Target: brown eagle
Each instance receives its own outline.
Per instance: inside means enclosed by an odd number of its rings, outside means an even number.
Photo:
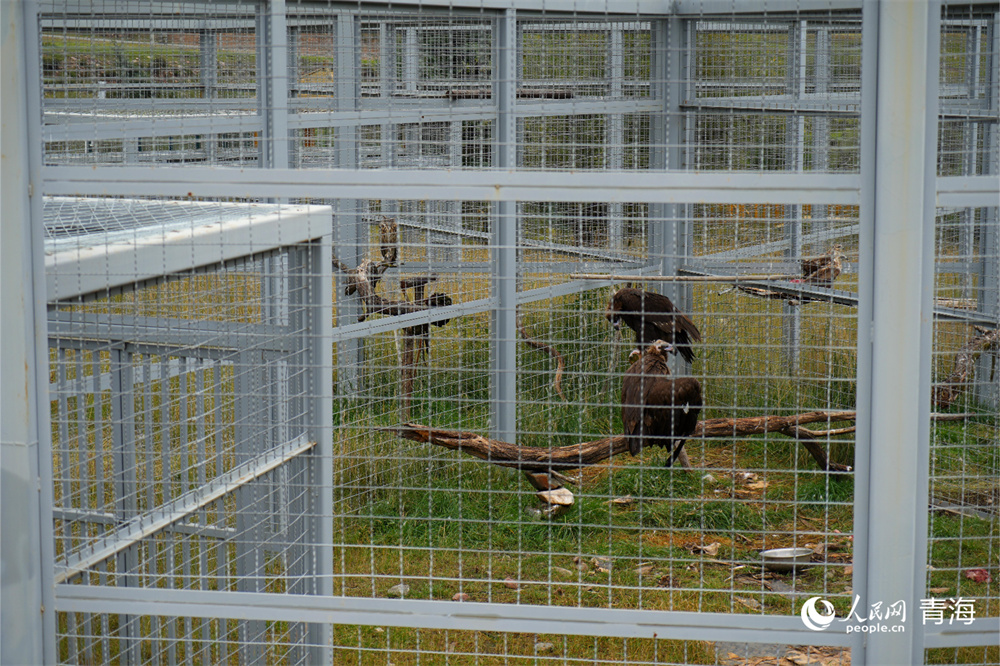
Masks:
[[[672,351],[672,345],[661,340],[655,340],[645,351],[625,372],[622,389],[622,421],[630,452],[635,457],[645,446],[660,446],[672,451],[665,466],[670,467],[680,454],[686,439],[694,431],[702,404],[701,384],[693,377],[670,377],[666,354]]]
[[[668,297],[655,293],[627,287],[619,290],[611,297],[605,316],[618,330],[623,322],[636,333],[636,348],[640,351],[655,340],[662,340],[673,345],[674,353],[680,353],[683,358],[690,363],[694,361],[694,354],[690,346],[692,341],[697,342],[701,340],[700,332],[691,319],[679,311]]]
[[[802,259],[800,263],[803,279],[794,281],[820,285],[827,287],[832,287],[834,280],[841,274],[843,266],[842,262],[846,255],[842,253],[843,246],[837,243],[826,254]]]

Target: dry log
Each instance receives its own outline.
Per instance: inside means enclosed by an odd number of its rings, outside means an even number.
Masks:
[[[629,450],[624,436],[615,436],[554,448],[524,446],[484,437],[475,433],[438,429],[415,423],[405,423],[397,427],[382,429],[403,438],[423,443],[428,443],[463,452],[496,465],[519,469],[525,472],[534,486],[540,490],[557,489],[565,478],[554,470],[579,468],[599,463]],[[707,419],[699,423],[691,439],[703,437],[741,437],[769,433],[779,433],[800,441],[814,458],[821,469],[833,472],[850,472],[852,467],[830,462],[823,448],[816,440],[854,432],[855,426],[817,431],[801,427],[806,424],[823,422],[830,423],[856,420],[856,411],[825,412],[815,411],[797,415]],[[975,415],[970,414],[931,414],[934,421],[961,420]]]
[[[957,352],[952,373],[945,381],[935,385],[933,389],[933,400],[937,409],[946,409],[957,399],[962,388],[972,380],[976,362],[981,354],[989,350],[995,352],[1000,350],[1000,329],[989,330],[984,328],[976,327],[979,334],[972,338]]]

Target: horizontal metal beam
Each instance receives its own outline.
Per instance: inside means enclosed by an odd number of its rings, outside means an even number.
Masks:
[[[828,302],[851,307],[858,307],[858,295],[853,292],[819,287],[802,283],[791,283],[779,281],[760,281],[748,280],[743,284],[798,298],[807,299],[811,301]],[[979,312],[939,306],[934,308],[934,319],[997,327],[1000,323],[997,316]],[[727,278],[734,274],[720,271],[716,267],[708,268],[700,266],[695,262],[680,267],[680,274],[696,276],[721,275]]]
[[[449,306],[400,315],[383,317],[338,327],[333,330],[331,341],[338,342],[398,330],[402,328],[459,316],[486,312],[497,306],[495,298],[484,298]],[[570,280],[556,284],[518,292],[516,298],[517,306],[564,296],[612,284],[610,280],[601,281],[585,280]],[[655,265],[638,269],[617,271],[631,278],[655,273],[658,269]]]
[[[114,514],[69,508],[55,507],[53,511],[53,518],[60,520],[78,523],[88,523],[106,525],[118,525],[118,518]],[[211,525],[188,523],[176,523],[163,528],[163,532],[171,532],[223,539],[232,538],[236,533],[235,528],[221,527]]]
[[[788,249],[791,241],[787,238],[780,240],[772,241],[720,252],[713,253],[697,257],[698,260],[728,260],[767,255],[771,255],[779,251]],[[830,241],[849,236],[856,236],[860,230],[860,224],[850,224],[823,229],[800,236],[801,244],[806,245]]]
[[[92,167],[46,167],[43,171],[45,193],[54,195],[123,196],[142,194],[165,196],[219,198],[293,197],[298,198],[384,198],[426,200],[432,192],[435,200],[638,202],[669,203],[777,203],[858,205],[860,178],[857,174],[808,174],[789,172],[746,173],[670,171],[493,171],[433,170],[249,169],[198,167],[140,167],[96,169]]]
[[[1000,179],[995,175],[986,175],[982,176],[961,176],[937,177],[937,199],[936,206],[941,207],[997,207],[1000,203]]]
[[[167,527],[261,476],[314,447],[316,442],[306,441],[303,435],[284,444],[273,448],[239,465],[202,486],[166,504],[162,508],[138,515],[122,525],[112,533],[99,538],[100,546],[83,551],[63,565],[57,564],[54,579],[55,584],[62,583]]]
[[[80,338],[175,347],[186,356],[197,356],[197,347],[206,347],[292,353],[300,349],[297,342],[289,337],[289,327],[238,322],[195,320],[182,318],[141,317],[62,311],[50,312],[48,332],[50,338]]]
[[[987,646],[996,645],[1000,636],[1000,617],[980,617],[967,624],[963,623],[937,625],[933,624],[926,624],[922,626],[924,647],[927,648]]]
[[[787,616],[567,607],[553,607],[541,605],[486,603],[305,595],[71,585],[57,585],[56,590],[56,611],[215,618],[345,625],[383,626],[474,631],[541,633],[563,635],[601,636],[715,641],[723,634],[729,641],[793,644],[849,645],[845,623],[830,627],[819,637],[805,626],[798,616]]]

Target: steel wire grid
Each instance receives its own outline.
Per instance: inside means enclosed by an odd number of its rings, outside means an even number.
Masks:
[[[107,2],[41,3],[35,52],[42,164],[49,168],[44,208],[49,294],[52,541],[57,600],[56,659],[65,663],[661,663],[694,664],[845,663],[862,642],[840,631],[809,633],[798,618],[805,601],[821,596],[844,618],[865,589],[868,512],[859,511],[880,470],[861,488],[854,470],[868,453],[848,416],[750,432],[734,420],[854,411],[862,376],[864,266],[873,251],[857,196],[840,197],[831,182],[864,174],[861,12],[790,2],[751,13],[726,4],[680,2],[675,16],[609,5],[596,13],[555,1],[508,11],[482,6],[304,2]],[[984,205],[962,181],[937,208],[931,411],[963,416],[931,425],[926,589],[954,626],[956,608],[995,620],[998,608],[996,349],[986,337],[1000,315],[997,207]],[[407,424],[464,432],[548,452],[622,433],[621,390],[636,336],[605,317],[613,292],[628,285],[669,296],[702,332],[693,363],[671,356],[671,371],[701,384],[703,430],[688,438],[685,461],[667,469],[662,448],[553,468],[546,481],[573,493],[567,509],[543,500],[518,465],[495,464],[502,446],[477,455],[399,436]],[[945,6],[942,21],[937,159],[941,178],[989,177],[997,173],[996,5]],[[622,186],[665,170],[665,184],[679,172],[717,172],[733,189],[670,203],[625,194],[598,201],[570,179],[599,172]],[[358,194],[295,189],[296,169],[338,182],[343,170],[435,172],[438,183],[415,192],[391,181]],[[480,171],[527,173],[552,189],[541,197],[446,195],[442,172],[461,186]],[[997,648],[936,632],[923,656],[928,663],[999,663]],[[764,201],[736,188],[752,175],[767,192],[796,172],[828,177],[817,194]],[[225,167],[275,171],[270,183],[206,194],[197,177],[226,174]],[[762,550],[803,547],[810,564],[791,573],[764,568]],[[810,279],[802,259],[844,253],[834,280]],[[127,196],[110,199],[69,169],[93,166],[112,190],[127,179]],[[191,185],[175,186],[138,166],[192,168]],[[739,276],[783,276],[742,282],[658,282],[655,277]],[[907,631],[933,631],[919,608],[910,605]],[[641,633],[649,626],[669,628],[668,638]],[[241,602],[210,595],[239,591]]]

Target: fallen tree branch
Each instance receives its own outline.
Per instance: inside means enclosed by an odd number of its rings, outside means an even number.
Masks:
[[[593,465],[628,451],[628,445],[624,436],[613,436],[561,447],[541,447],[525,446],[484,437],[475,433],[439,429],[416,423],[404,423],[397,427],[381,429],[408,440],[433,444],[468,454],[496,465],[518,469],[536,476],[532,483],[537,489],[558,488],[562,481],[561,475],[552,474],[554,469],[572,469]],[[782,434],[801,442],[825,472],[850,472],[852,467],[828,461],[824,448],[816,441],[856,431],[855,426],[817,431],[801,427],[808,423],[855,421],[856,411],[825,412],[815,411],[795,415],[707,419],[699,423],[689,439],[740,437],[770,433]],[[977,415],[972,413],[959,414],[932,414],[932,420],[939,421],[961,420]],[[537,478],[538,474],[551,474],[548,480]]]

